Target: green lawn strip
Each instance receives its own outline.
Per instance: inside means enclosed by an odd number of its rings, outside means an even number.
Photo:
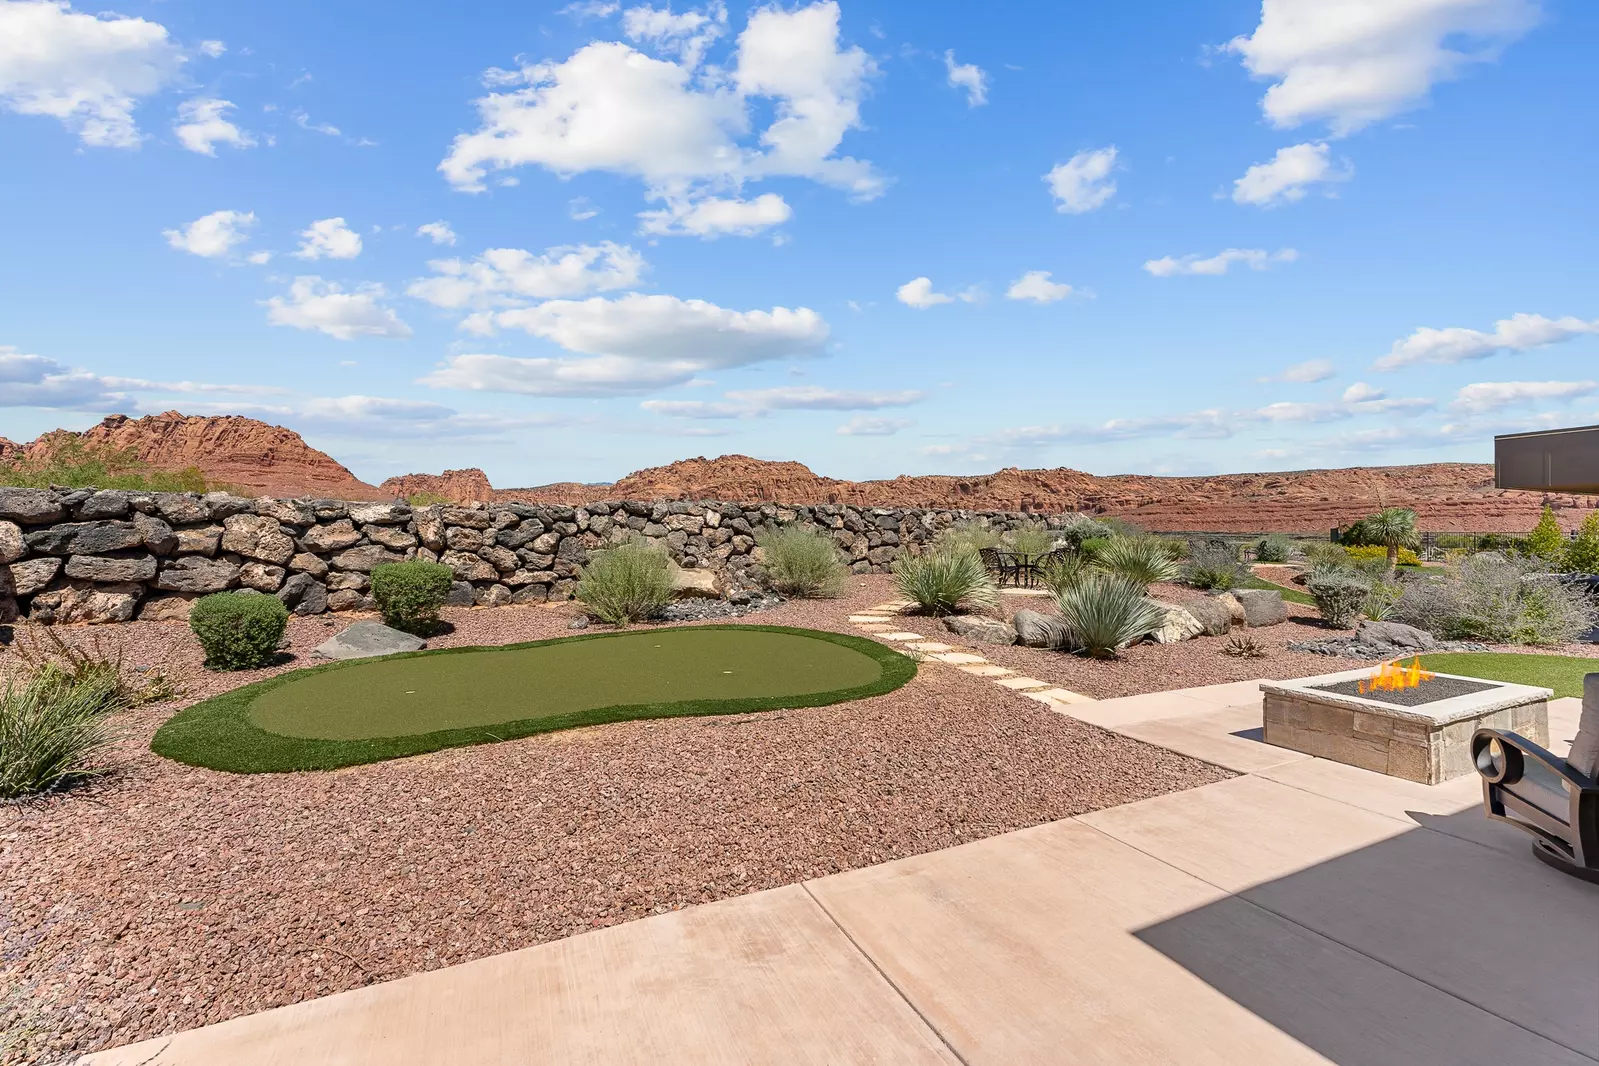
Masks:
[[[1248,589],[1275,590],[1281,592],[1285,601],[1314,606],[1315,602],[1314,598],[1307,593],[1268,581],[1254,574],[1250,574],[1239,583],[1238,587]]]
[[[158,730],[150,745],[156,753],[186,764],[239,773],[280,772],[330,769],[425,753],[451,747],[505,740],[580,726],[637,719],[745,713],[775,709],[820,706],[875,696],[900,687],[916,674],[915,661],[874,641],[850,635],[773,626],[703,626],[661,630],[590,634],[498,647],[452,648],[336,663],[290,672],[225,693],[179,712]],[[572,712],[391,737],[335,740],[280,735],[263,729],[251,720],[250,710],[259,697],[307,678],[394,661],[476,653],[507,652],[579,642],[646,636],[650,633],[679,633],[697,630],[784,634],[841,645],[877,661],[881,673],[875,681],[839,689],[786,695],[652,702],[586,708]],[[527,683],[537,685],[541,679],[532,676]]]
[[[1557,655],[1486,652],[1430,653],[1421,657],[1423,667],[1434,671],[1509,683],[1530,685],[1552,689],[1557,697],[1582,697],[1584,678],[1587,673],[1599,671],[1599,659]]]

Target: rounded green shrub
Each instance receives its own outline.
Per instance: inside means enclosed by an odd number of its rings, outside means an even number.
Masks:
[[[581,571],[575,596],[596,619],[621,627],[652,617],[672,599],[674,563],[664,551],[640,539],[623,542],[591,556],[591,560]]]
[[[437,630],[438,612],[450,593],[454,580],[454,571],[447,565],[420,561],[376,565],[371,572],[371,594],[377,603],[385,624],[402,631],[426,637]]]
[[[264,667],[273,661],[288,622],[288,610],[278,598],[270,595],[223,592],[204,596],[195,602],[190,614],[190,626],[206,653],[206,667],[216,670],[243,670]]]
[[[755,537],[764,554],[763,569],[768,583],[773,590],[787,596],[818,598],[832,598],[842,594],[848,571],[833,539],[813,527],[791,525],[776,529],[762,528]]]
[[[1306,587],[1326,623],[1335,628],[1352,628],[1362,615],[1373,590],[1372,584],[1353,572],[1327,569],[1310,574]]]
[[[1258,541],[1255,547],[1255,560],[1263,563],[1286,563],[1294,553],[1295,545],[1292,539],[1282,534],[1271,534]]]

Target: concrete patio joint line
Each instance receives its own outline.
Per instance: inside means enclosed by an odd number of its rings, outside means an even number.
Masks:
[[[938,1026],[906,993],[844,926],[827,906],[825,902],[811,891],[809,880],[800,882],[800,886],[849,944],[872,968],[962,1066],[971,1066],[966,1057],[955,1047]]]

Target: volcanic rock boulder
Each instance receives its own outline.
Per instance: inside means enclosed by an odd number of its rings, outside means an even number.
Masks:
[[[1148,600],[1163,613],[1163,621],[1159,628],[1150,633],[1150,637],[1155,643],[1164,644],[1176,643],[1193,638],[1203,632],[1205,627],[1197,618],[1182,606],[1171,604],[1156,600]]]
[[[1013,616],[1012,623],[1017,635],[1017,642],[1025,646],[1039,648],[1062,648],[1070,645],[1070,632],[1061,619],[1028,610],[1018,610]]]
[[[1248,589],[1236,590],[1233,595],[1243,607],[1246,624],[1252,628],[1276,625],[1288,621],[1287,607],[1279,590]]]
[[[360,621],[352,624],[314,649],[314,655],[331,659],[348,659],[361,658],[422,650],[426,647],[426,642],[420,638],[373,621]]]
[[[974,615],[956,615],[947,617],[943,621],[945,627],[955,634],[972,641],[1000,645],[1011,645],[1017,642],[1017,631],[1012,625],[998,619]]]
[[[1227,635],[1233,624],[1232,612],[1227,604],[1223,603],[1216,597],[1206,597],[1202,599],[1188,602],[1183,605],[1185,609],[1201,625],[1203,634],[1209,636]]]

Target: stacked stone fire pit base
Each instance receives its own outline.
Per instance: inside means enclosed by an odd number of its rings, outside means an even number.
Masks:
[[[1473,732],[1482,727],[1516,731],[1541,746],[1548,743],[1547,701],[1554,695],[1549,689],[1440,674],[1409,692],[1360,695],[1353,691],[1370,670],[1354,670],[1291,681],[1262,683],[1264,740],[1268,743],[1399,778],[1430,785],[1475,772],[1469,747]],[[1405,705],[1391,700],[1418,701]]]

